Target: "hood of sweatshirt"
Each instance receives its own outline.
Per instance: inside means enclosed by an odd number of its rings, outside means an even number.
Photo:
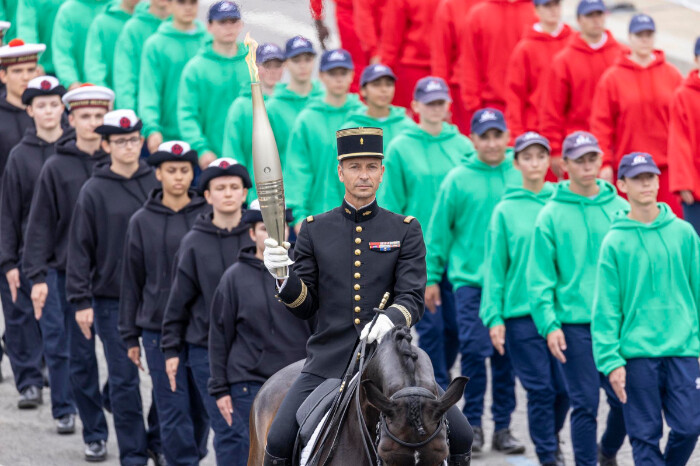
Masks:
[[[95,167],[94,174],[95,177],[103,178],[123,182],[131,180],[137,180],[140,178],[151,175],[152,177],[153,169],[143,161],[139,161],[139,166],[137,170],[130,178],[126,178],[123,176],[114,172],[110,168],[111,164],[109,163],[99,165]]]
[[[162,203],[163,196],[163,192],[162,188],[155,188],[149,195],[144,207],[148,210],[158,214],[170,216],[184,214],[199,209],[206,203],[206,200],[194,190],[188,190],[188,194],[190,198],[190,202],[179,211],[176,212]]]
[[[570,190],[570,181],[564,181],[558,184],[552,199],[558,202],[573,203],[585,206],[590,205],[602,205],[608,203],[617,196],[617,191],[613,185],[603,180],[599,179],[595,181],[599,187],[599,194],[593,199],[575,193]]]
[[[251,227],[246,223],[242,222],[231,230],[222,229],[213,224],[213,212],[200,215],[195,222],[193,229],[205,233],[219,237],[223,237],[239,235],[243,232],[245,232]]]
[[[348,121],[359,126],[376,126],[378,120],[375,118],[367,115],[365,109],[362,109],[348,116]],[[396,123],[406,118],[406,109],[402,107],[391,106],[389,115],[386,119],[382,120],[382,124],[389,125]]]
[[[624,54],[619,58],[618,65],[622,67],[637,71],[649,71],[654,68],[662,66],[666,63],[665,55],[663,51],[659,50],[654,50],[653,53],[655,58],[649,65],[645,67],[640,65],[632,60],[631,59],[628,54]]]
[[[305,102],[308,98],[309,100],[321,97],[326,94],[319,80],[312,80],[312,90],[305,96],[300,95],[288,89],[287,85],[282,83],[277,84],[273,93],[273,98],[288,101],[292,103],[295,102]]]
[[[6,99],[6,96],[5,91],[3,88],[3,92],[0,98],[0,109],[11,112],[16,113],[23,113],[26,111],[23,109],[15,106],[9,103]]]
[[[246,264],[251,266],[257,269],[262,269],[264,265],[263,261],[256,256],[257,246],[253,245],[241,249],[238,256],[238,262]]]
[[[508,150],[503,161],[497,166],[492,166],[483,162],[476,156],[470,157],[466,159],[464,165],[472,169],[477,170],[488,173],[495,173],[497,172],[503,174],[507,169],[512,167],[513,158],[512,151]]]
[[[183,31],[176,29],[171,21],[165,21],[159,26],[157,32],[164,35],[180,40],[186,40],[191,38],[199,41],[203,35],[208,34],[203,24],[199,21],[195,20],[194,24],[196,29],[189,31]]]
[[[208,59],[217,62],[225,64],[235,62],[244,61],[248,53],[248,47],[241,42],[237,43],[238,47],[235,55],[231,57],[224,56],[213,50],[213,39],[208,39],[199,52],[199,54]]]
[[[502,199],[528,199],[544,204],[551,198],[555,188],[553,183],[545,182],[545,183],[542,189],[539,193],[535,193],[522,187],[516,186],[508,186]]]
[[[158,17],[152,14],[149,10],[149,2],[140,2],[137,6],[134,11],[133,18],[137,18],[141,21],[154,24],[159,24],[164,21],[168,21],[169,17],[164,20],[162,20]]]
[[[557,42],[563,40],[571,40],[572,31],[571,27],[567,24],[563,23],[558,35],[554,36],[549,33],[538,30],[536,30],[534,26],[527,29],[527,30],[523,39],[534,40],[544,42]]]
[[[21,141],[24,144],[37,147],[42,147],[51,146],[56,143],[46,141],[38,137],[37,133],[35,128],[30,128],[26,130],[24,135]],[[63,139],[72,139],[76,136],[73,127],[69,127],[64,129],[63,133],[56,142],[57,143]]]
[[[697,69],[690,72],[684,82],[684,86],[700,91],[700,73],[699,75],[700,70]]]
[[[121,8],[121,4],[119,2],[115,2],[110,4],[104,12],[107,15],[116,18],[120,19],[127,20],[133,16],[129,13]],[[135,7],[134,14],[138,10],[148,10],[148,2],[140,2]]]
[[[576,33],[571,35],[570,44],[574,49],[581,52],[590,54],[594,54],[605,51],[612,48],[618,47],[620,46],[610,31],[606,29],[605,34],[607,35],[607,39],[605,43],[601,48],[595,49],[591,48],[589,44],[583,39],[580,33]]]
[[[338,108],[327,103],[322,99],[315,99],[309,102],[305,108],[322,112],[325,114],[346,114],[350,111],[355,111],[360,108],[364,108],[364,104],[360,100],[357,94],[351,93],[347,95],[346,103]]]
[[[461,134],[456,126],[443,122],[441,132],[436,136],[429,134],[417,125],[412,126],[406,129],[402,134],[402,135],[413,138],[425,143],[439,143],[452,138]]]
[[[85,153],[77,147],[76,142],[75,133],[71,131],[63,134],[56,143],[56,152],[58,155],[74,157],[85,160],[91,160],[97,163],[101,163],[110,159],[108,154],[100,149],[92,155]]]

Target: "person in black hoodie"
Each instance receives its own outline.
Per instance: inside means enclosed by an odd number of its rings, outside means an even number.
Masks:
[[[130,217],[145,203],[149,192],[159,186],[152,169],[139,159],[144,140],[140,132],[142,124],[132,110],[118,110],[106,113],[103,124],[94,131],[103,136],[102,147],[110,156],[110,163],[96,166],[92,177],[85,183],[78,196],[70,227],[66,272],[66,293],[70,304],[75,312],[75,319],[85,339],[91,340],[93,325],[103,344],[108,368],[109,391],[121,463],[131,465],[145,465],[148,460],[149,445],[143,418],[138,371],[128,358],[126,346],[118,330],[121,269],[125,235]]]
[[[165,369],[165,360],[160,347],[163,316],[171,285],[172,259],[175,255],[181,240],[190,229],[199,215],[212,211],[205,199],[190,189],[198,159],[197,153],[184,141],[172,141],[161,144],[156,152],[148,157],[147,162],[156,168],[156,177],[163,187],[153,191],[143,207],[132,216],[126,234],[121,282],[119,330],[128,350],[129,359],[142,370],[139,337],[143,344],[159,418],[163,452],[168,465],[195,465],[206,455],[209,430],[209,420],[189,369],[184,365],[179,368],[177,375],[177,391],[171,391]]]
[[[244,214],[241,221],[249,225],[249,235],[256,245],[241,249],[237,263],[227,269],[217,287],[212,300],[209,336],[209,351],[211,375],[208,386],[210,394],[215,398],[222,417],[241,437],[231,464],[242,466],[247,464],[249,445],[249,414],[252,403],[261,386],[276,372],[290,364],[306,357],[306,343],[313,331],[312,321],[297,319],[275,296],[275,279],[268,273],[263,261],[264,241],[269,237],[261,213],[258,200],[254,200]],[[287,222],[292,221],[291,209],[287,209]]]
[[[55,142],[62,136],[61,117],[65,108],[61,100],[66,91],[53,76],[41,76],[30,81],[21,98],[36,127],[27,129],[23,138],[12,150],[2,178],[0,201],[0,267],[6,278],[7,288],[4,281],[0,281],[0,289],[7,332],[9,354],[18,388],[22,394],[19,403],[19,408],[35,408],[41,400],[41,388],[43,384],[41,363],[43,355],[50,373],[52,414],[56,420],[58,433],[73,433],[75,429],[74,419],[76,411],[70,384],[69,353],[63,315],[57,299],[52,299],[43,316],[34,314],[30,295],[31,286],[25,275],[20,269],[20,265],[28,216],[36,180],[44,163],[55,150]],[[49,293],[56,298],[55,280]]]
[[[57,299],[64,318],[70,354],[70,381],[76,406],[83,425],[83,439],[86,445],[85,452],[86,460],[99,461],[106,457],[107,424],[102,407],[94,345],[94,341],[82,338],[80,330],[68,305],[65,293],[65,271],[69,226],[79,191],[90,175],[95,164],[108,160],[108,155],[100,149],[101,136],[95,132],[96,127],[102,124],[104,116],[114,100],[114,93],[109,89],[98,86],[83,86],[65,94],[62,100],[69,110],[69,123],[75,131],[65,133],[56,143],[56,153],[48,158],[39,174],[31,203],[24,243],[31,246],[24,249],[22,259],[22,269],[32,284],[31,297],[35,315],[40,315],[48,300]],[[54,282],[56,293],[50,295],[48,286]]]
[[[254,244],[248,233],[248,225],[241,222],[243,203],[251,186],[250,176],[244,167],[231,158],[220,158],[210,164],[201,174],[199,183],[208,203],[212,205],[213,213],[200,216],[189,233],[182,239],[177,255],[172,286],[164,314],[161,345],[166,359],[166,370],[173,392],[177,389],[177,376],[179,365],[186,362],[192,373],[215,434],[213,441],[218,465],[228,464],[235,456],[240,434],[229,427],[219,413],[215,399],[208,394],[207,385],[210,374],[208,352],[209,323],[212,297],[221,277],[227,268],[236,262],[240,249]]]

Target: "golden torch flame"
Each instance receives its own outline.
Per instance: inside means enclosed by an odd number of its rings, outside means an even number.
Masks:
[[[250,31],[245,35],[244,43],[248,48],[248,53],[245,59],[248,66],[251,79],[253,83],[259,82],[259,77],[258,68],[256,62],[256,52],[258,47],[258,43],[250,36]]]

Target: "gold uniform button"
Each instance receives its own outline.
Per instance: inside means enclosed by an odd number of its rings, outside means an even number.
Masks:
[[[363,231],[362,227],[361,226],[357,226],[355,230],[357,231],[355,232],[359,232],[358,233]]]
[[[359,325],[360,323],[361,322],[359,318],[356,318],[354,321],[355,325]]]
[[[354,275],[355,280],[356,279],[360,279],[361,278],[361,274],[356,272]]]
[[[361,252],[360,249],[356,249],[355,251],[355,255],[359,256],[360,254],[361,256]]]
[[[360,301],[361,297],[360,295],[355,295],[354,299],[356,300],[354,301]]]
[[[357,305],[354,309],[355,313],[359,313],[361,312],[361,308],[358,306]]]
[[[359,267],[361,266],[361,262],[358,260],[359,261],[355,261],[354,265],[356,266],[354,267]]]
[[[354,286],[354,290],[360,290],[360,288],[361,288],[359,284],[355,284]]]
[[[355,238],[355,242],[356,244],[360,244],[361,242],[361,238],[357,237],[359,238]]]

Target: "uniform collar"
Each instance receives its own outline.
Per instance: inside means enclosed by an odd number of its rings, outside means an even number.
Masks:
[[[371,203],[358,209],[355,208],[344,199],[341,208],[342,214],[351,221],[358,223],[366,221],[374,217],[378,212],[378,207],[376,199]]]

